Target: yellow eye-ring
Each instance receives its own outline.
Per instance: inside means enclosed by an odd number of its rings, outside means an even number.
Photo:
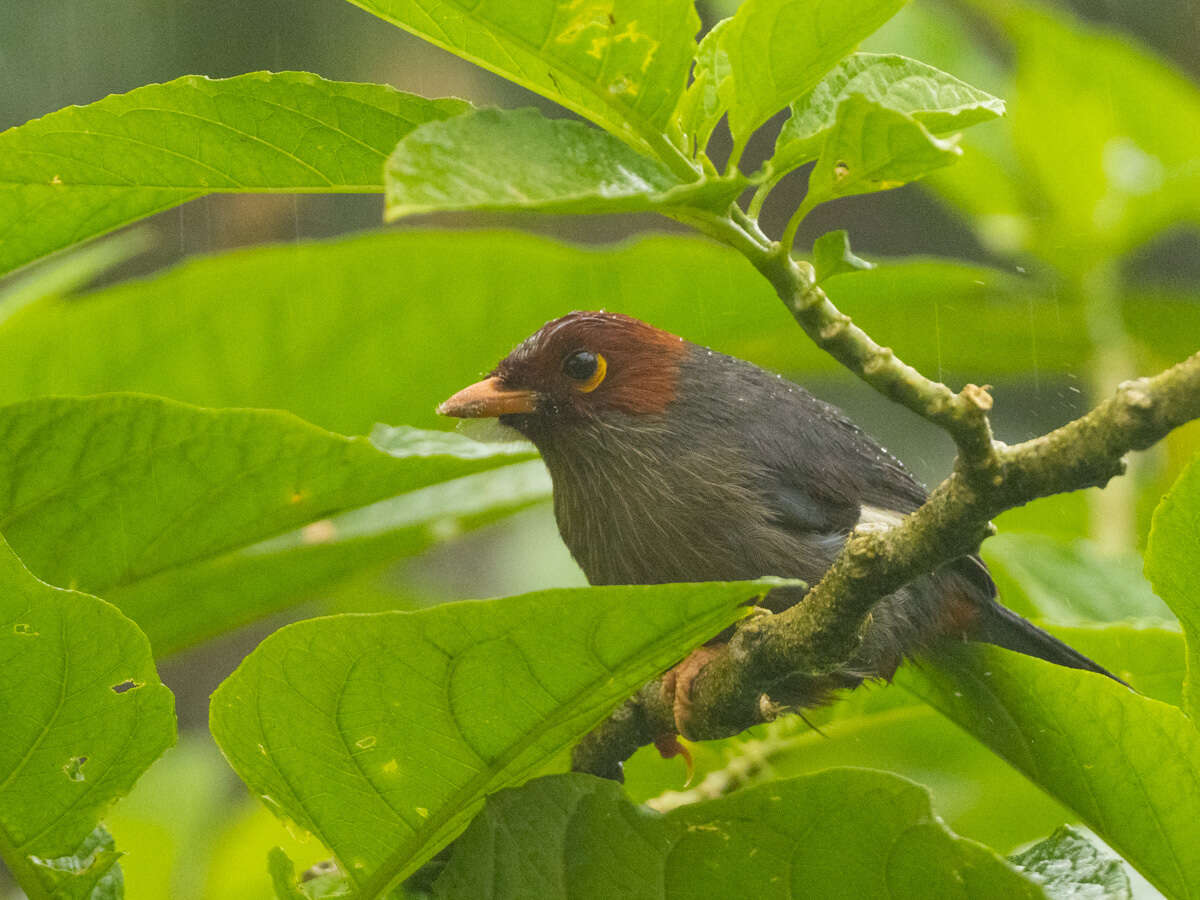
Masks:
[[[577,389],[581,392],[587,393],[595,390],[604,381],[607,366],[605,358],[600,354],[585,350],[580,350],[572,353],[566,357],[563,363],[563,373],[579,383]]]

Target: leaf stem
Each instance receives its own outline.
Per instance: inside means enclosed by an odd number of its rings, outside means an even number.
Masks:
[[[788,254],[792,254],[796,234],[801,223],[817,204],[813,198],[813,193],[810,189],[806,194],[802,202],[789,219],[780,242]]]
[[[746,148],[749,135],[739,140],[735,140],[729,157],[726,164],[725,173],[727,177],[737,172],[740,160]]]
[[[689,183],[699,180],[702,176],[701,168],[694,163],[662,132],[647,131],[638,135],[647,143],[659,159],[679,178],[685,183]]]
[[[742,210],[736,203],[731,206],[731,216],[734,222],[755,240],[763,250],[770,250],[774,244],[769,237],[762,232],[756,217]]]
[[[752,198],[747,210],[748,215],[757,220],[760,214],[765,201],[778,182],[774,177],[760,184]]]

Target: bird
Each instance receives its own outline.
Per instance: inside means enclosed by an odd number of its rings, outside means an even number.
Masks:
[[[579,310],[550,321],[518,345],[484,379],[457,392],[437,408],[441,414],[462,419],[493,418],[535,444],[551,476],[554,513],[561,537],[591,585],[632,585],[753,579],[771,575],[816,585],[856,527],[892,527],[923,504],[928,493],[901,462],[837,408],[794,383],[746,361],[703,347],[627,315]],[[1103,667],[999,603],[995,584],[979,555],[956,558],[883,598],[874,608],[857,651],[839,669],[820,675],[797,674],[772,689],[793,709],[816,707],[868,680],[890,680],[904,659],[935,651],[941,641],[978,641],[1124,682]],[[677,731],[687,734],[690,685],[710,656],[702,648],[678,666],[680,678],[663,679],[673,687]],[[775,613],[803,600],[805,586],[784,586],[771,590],[762,604]]]

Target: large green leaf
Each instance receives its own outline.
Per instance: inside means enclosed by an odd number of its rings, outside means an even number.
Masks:
[[[1165,600],[1183,624],[1187,647],[1188,672],[1184,690],[1184,708],[1195,722],[1200,723],[1200,457],[1197,457],[1186,469],[1155,511],[1146,554],[1146,573],[1160,597]]]
[[[1141,696],[1101,675],[1057,667],[1038,660],[988,647],[946,647],[934,666],[902,669],[895,680],[915,692],[1067,806],[1161,891],[1171,897],[1193,897],[1200,882],[1200,844],[1193,839],[1194,824],[1200,816],[1200,733],[1179,708]]]
[[[551,99],[588,118],[624,140],[646,149],[662,149],[668,121],[684,89],[700,23],[690,0],[609,0],[605,2],[535,3],[475,3],[464,0],[350,0],[358,6],[445,49]]]
[[[280,411],[209,410],[139,395],[110,395],[90,398],[49,398],[0,407],[0,529],[34,572],[53,583],[97,591],[130,586],[185,565],[207,562],[339,512],[532,455],[529,445],[480,444],[456,434],[398,430],[386,435],[386,446],[329,433]],[[176,598],[168,591],[156,591],[139,612],[149,621]]]
[[[158,658],[314,597],[401,558],[412,556],[432,546],[550,496],[549,476],[539,460],[459,478],[318,521],[299,530],[193,564],[169,570],[108,591],[106,596],[145,628]]]
[[[315,834],[332,850],[363,898],[379,897],[453,838],[478,810],[486,794],[529,778],[601,720],[619,700],[742,615],[744,603],[766,590],[755,583],[594,588],[550,591],[489,601],[453,603],[418,612],[334,616],[286,626],[262,643],[213,694],[211,731],[238,774],[278,812]]]
[[[842,103],[856,94],[887,108],[909,115],[935,136],[942,136],[1003,114],[1003,101],[931,66],[903,56],[857,53],[843,60],[806,95],[792,103],[791,116],[785,123],[776,142],[774,154],[767,164],[770,178],[775,181],[799,166],[818,158],[829,132],[835,128]]]
[[[720,90],[729,111],[729,125],[736,144],[744,144],[750,134],[775,113],[813,88],[826,73],[861,40],[894,15],[908,0],[749,0],[741,5],[721,34],[720,47],[728,61],[729,73]]]
[[[1186,668],[1184,636],[1178,628],[1156,622],[1135,620],[1111,624],[1086,624],[1067,626],[1042,624],[1056,636],[1089,658],[1096,660],[1130,684],[1142,695],[1176,707],[1180,705]]]
[[[401,140],[386,164],[387,219],[391,220],[408,215],[439,210],[492,209],[533,209],[573,213],[638,211],[696,205],[721,213],[744,188],[745,179],[713,179],[684,185],[660,162],[640,154],[608,133],[571,120],[546,118],[534,109],[487,110],[421,126]]]
[[[308,73],[257,73],[217,81],[191,75],[105,98],[85,107],[68,107],[0,134],[0,275],[38,257],[211,192],[379,192],[382,188],[382,164],[397,141],[418,124],[459,114],[471,107],[459,100],[430,100],[379,85],[332,82]]]
[[[97,829],[98,819],[111,804],[130,789],[142,772],[176,739],[172,694],[159,680],[145,636],[113,606],[94,597],[49,586],[35,578],[0,537],[0,705],[6,720],[0,732],[0,858],[31,898],[89,896],[99,885],[114,883],[109,873],[117,856],[107,835]]]
[[[1124,35],[1109,34],[1050,12],[1038,4],[990,1],[982,3],[1013,38],[1016,50],[1016,80],[1012,106],[1014,142],[1036,205],[1032,211],[1044,239],[1038,249],[1066,267],[1094,265],[1100,258],[1127,251],[1177,221],[1200,222],[1200,170],[1195,161],[1195,135],[1200,133],[1200,88]]]
[[[997,536],[983,544],[984,557],[996,578],[1006,605],[1018,607],[1023,614],[1061,624],[1077,624],[1135,618],[1172,620],[1171,612],[1154,594],[1140,570],[1141,562],[1137,555],[1119,556],[1104,553],[1094,544],[1083,539],[1065,540],[1039,534],[1006,533]]]
[[[475,231],[382,233],[330,242],[261,248],[192,261],[153,278],[112,287],[68,303],[44,303],[25,310],[0,327],[0,403],[44,395],[135,389],[204,405],[283,408],[340,433],[364,433],[376,420],[433,426],[436,404],[486,371],[545,321],[573,309],[605,308],[634,315],[693,340],[799,377],[840,371],[835,361],[806,342],[768,284],[739,254],[702,239],[660,236],[610,248],[583,250],[521,233]],[[934,260],[915,260],[829,278],[824,285],[839,307],[904,358],[932,376],[980,382],[1016,373],[1072,371],[1089,351],[1080,312],[1043,296],[1031,281],[984,267]],[[1139,303],[1129,325],[1156,352],[1185,355],[1200,330],[1200,306],[1156,300]]]
[[[79,290],[106,271],[129,259],[147,247],[149,241],[146,232],[133,229],[101,241],[79,247],[39,266],[32,267],[29,271],[5,280],[0,292],[0,324],[25,307],[35,303],[57,299]]]
[[[485,897],[503,900],[535,896],[549,900],[612,896],[641,900],[694,897],[826,898],[1044,898],[1042,890],[985,847],[952,835],[933,815],[927,790],[886,772],[836,768],[812,776],[778,781],[655,816],[631,804],[613,782],[580,775],[550,776],[489,798],[486,808],[457,843],[447,867],[435,883],[433,896],[450,900]]]
[[[808,179],[808,191],[803,201],[806,207],[840,197],[895,188],[952,163],[962,154],[954,141],[936,137],[917,119],[854,93],[839,104],[833,123],[825,132],[814,137],[821,145],[817,161]]]

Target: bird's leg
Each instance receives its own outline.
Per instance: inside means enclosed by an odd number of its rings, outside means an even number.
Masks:
[[[696,678],[705,666],[723,651],[724,645],[715,646],[703,645],[694,650],[681,662],[668,671],[662,678],[662,690],[664,699],[672,699],[675,724],[679,734],[687,736],[692,712],[691,687]]]

